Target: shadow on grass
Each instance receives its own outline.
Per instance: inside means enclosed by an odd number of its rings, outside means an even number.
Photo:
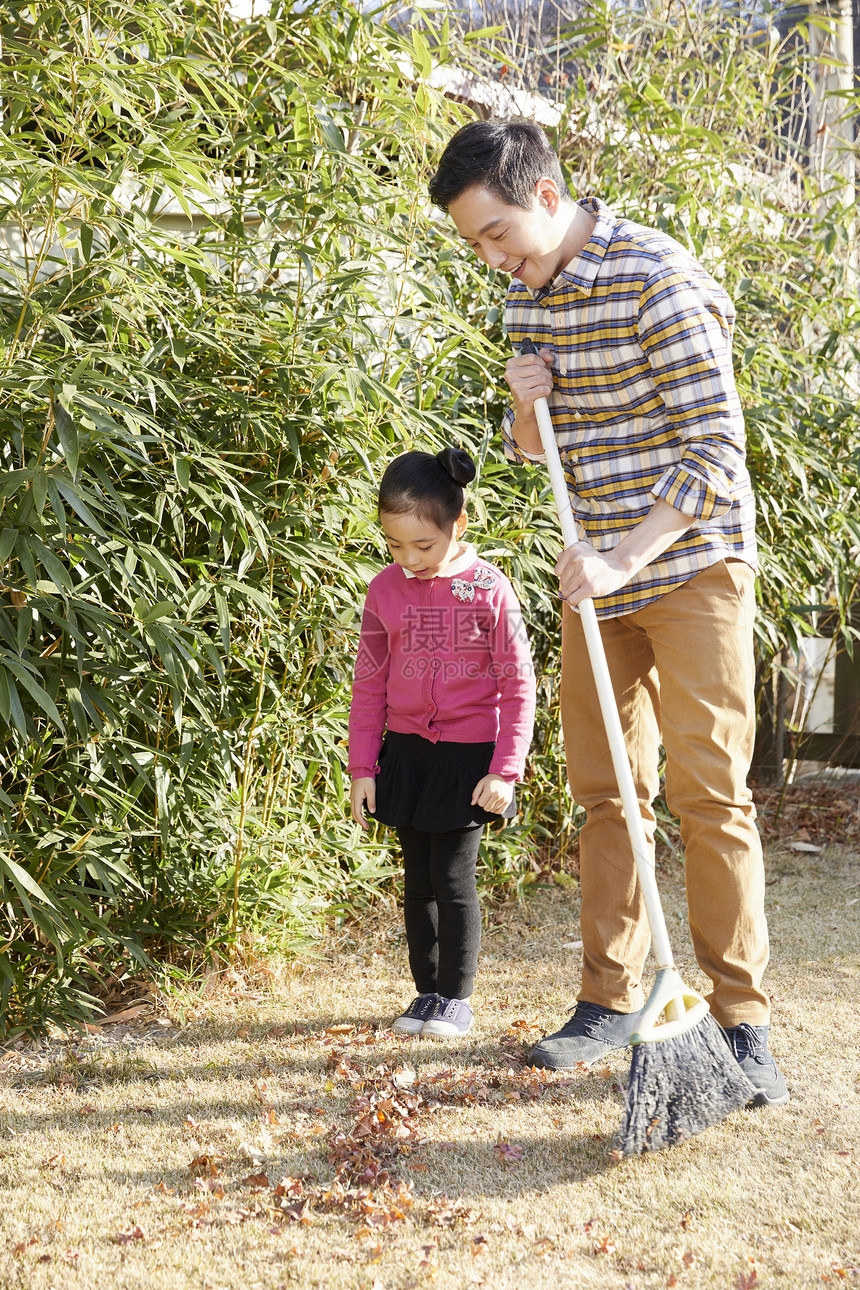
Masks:
[[[0,1116],[0,1135],[42,1135],[47,1142],[65,1134],[73,1157],[75,1140],[113,1142],[113,1132],[152,1133],[171,1156],[188,1154],[185,1162],[142,1172],[102,1160],[98,1176],[115,1174],[126,1186],[189,1185],[188,1163],[201,1152],[223,1152],[224,1168],[232,1177],[264,1170],[275,1183],[283,1176],[300,1176],[309,1170],[317,1182],[332,1181],[335,1169],[328,1161],[328,1137],[352,1132],[357,1121],[356,1096],[390,1088],[393,1069],[411,1066],[418,1081],[402,1090],[402,1096],[420,1095],[415,1120],[423,1140],[409,1152],[391,1151],[386,1167],[412,1181],[417,1195],[517,1196],[542,1191],[546,1186],[593,1177],[611,1167],[612,1142],[601,1135],[582,1133],[576,1119],[604,1106],[621,1116],[623,1075],[609,1066],[576,1077],[536,1076],[499,1061],[498,1048],[492,1046],[492,1060],[476,1061],[475,1045],[446,1046],[395,1039],[398,1061],[380,1067],[381,1042],[343,1055],[361,1062],[360,1082],[351,1085],[330,1071],[330,1049],[316,1054],[310,1063],[304,1050],[289,1054],[280,1070],[259,1058],[250,1064],[238,1052],[233,1059],[194,1063],[166,1073],[132,1069],[122,1078],[100,1082],[98,1074],[74,1087],[44,1078],[41,1089],[26,1083],[29,1099]],[[511,1128],[515,1148],[508,1154],[497,1142],[499,1124],[512,1106],[527,1113],[534,1126]],[[269,1139],[259,1163],[237,1159],[243,1138],[252,1143]],[[486,1125],[473,1142],[461,1138],[478,1109]],[[311,1073],[312,1088],[278,1083],[279,1074],[294,1078]],[[33,1094],[43,1091],[54,1105],[34,1108]]]
[[[519,1142],[524,1156],[512,1167],[500,1163],[493,1143],[487,1139],[455,1144],[428,1142],[408,1157],[390,1161],[390,1176],[410,1183],[415,1201],[437,1201],[442,1196],[471,1203],[490,1198],[518,1198],[541,1194],[553,1187],[593,1179],[619,1167],[611,1157],[612,1142],[595,1143],[593,1136],[560,1130],[557,1134],[520,1135]],[[314,1148],[285,1147],[272,1151],[264,1161],[236,1159],[226,1147],[224,1156],[219,1157],[216,1144],[205,1151],[217,1167],[214,1175],[204,1166],[191,1168],[192,1159],[204,1157],[191,1137],[187,1143],[187,1161],[139,1168],[102,1157],[93,1169],[76,1164],[73,1147],[66,1150],[67,1162],[51,1167],[66,1196],[85,1191],[95,1182],[135,1192],[158,1192],[182,1199],[211,1197],[213,1188],[222,1202],[241,1202],[262,1189],[258,1180],[265,1174],[272,1190],[284,1179],[301,1179],[305,1190],[326,1189],[335,1181],[335,1167],[328,1159],[325,1138]],[[81,1131],[82,1138],[106,1133],[104,1126],[92,1124]],[[60,1128],[45,1116],[44,1130]]]

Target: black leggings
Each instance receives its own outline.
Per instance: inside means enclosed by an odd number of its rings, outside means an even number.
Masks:
[[[480,946],[481,916],[476,887],[476,865],[483,824],[441,833],[431,833],[407,827],[396,830],[404,861],[404,916],[410,967],[418,994],[437,992],[447,998],[468,998],[473,990]]]

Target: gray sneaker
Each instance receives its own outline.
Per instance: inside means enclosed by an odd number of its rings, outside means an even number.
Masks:
[[[427,1019],[431,1016],[440,998],[436,993],[419,994],[398,1018],[391,1024],[393,1029],[402,1033],[417,1034],[421,1032]]]
[[[756,1090],[756,1094],[749,1105],[756,1106],[777,1106],[786,1104],[791,1098],[784,1079],[767,1047],[768,1026],[756,1026],[744,1023],[724,1030],[727,1040],[738,1063]]]
[[[432,1013],[424,1025],[421,1033],[422,1037],[455,1038],[465,1035],[472,1026],[473,1014],[469,1003],[463,1000],[449,999],[440,996]]]
[[[531,1065],[556,1070],[569,1069],[580,1064],[591,1065],[626,1045],[632,1032],[632,1022],[637,1013],[629,1014],[621,1013],[587,1002],[581,1001],[576,1004],[572,1017],[559,1031],[544,1038],[531,1051],[528,1060]]]

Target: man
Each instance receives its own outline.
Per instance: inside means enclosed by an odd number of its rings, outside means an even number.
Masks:
[[[555,568],[568,609],[563,611],[561,709],[570,788],[588,814],[580,839],[582,983],[571,1020],[532,1049],[532,1063],[557,1070],[594,1062],[626,1043],[644,998],[641,980],[650,937],[578,613],[572,611],[586,596],[594,599],[646,830],[653,841],[660,745],[666,753],[666,799],[681,821],[691,935],[699,965],[713,982],[708,1001],[762,1106],[788,1102],[788,1088],[767,1048],[769,1001],[761,983],[768,956],[762,855],[747,777],[754,739],[754,503],[746,464],[743,420],[730,361],[734,308],[721,286],[672,238],[619,217],[597,198],[571,199],[556,156],[539,127],[525,123],[474,122],[456,133],[445,150],[429,190],[482,262],[511,275],[505,322],[514,348],[529,336],[540,353],[510,358],[505,373],[513,401],[502,426],[507,456],[514,461],[543,461],[533,402],[547,396],[582,540],[562,553]]]

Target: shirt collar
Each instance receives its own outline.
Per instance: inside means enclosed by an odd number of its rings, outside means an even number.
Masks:
[[[588,242],[558,274],[548,285],[531,293],[536,303],[544,303],[557,291],[572,287],[586,296],[590,294],[609,245],[617,218],[610,208],[598,197],[587,197],[580,200],[577,204],[596,217],[596,222]]]
[[[462,552],[445,571],[440,577],[451,578],[458,576],[473,566],[478,557],[475,547],[469,543],[464,543]],[[403,568],[403,573],[407,579],[414,579],[417,575]]]

